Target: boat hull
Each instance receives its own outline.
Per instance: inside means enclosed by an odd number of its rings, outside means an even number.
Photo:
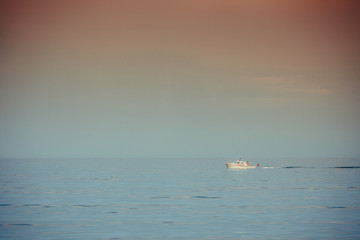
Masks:
[[[256,166],[250,165],[246,165],[234,163],[228,163],[226,162],[225,164],[227,168],[238,169],[251,169],[256,168]]]

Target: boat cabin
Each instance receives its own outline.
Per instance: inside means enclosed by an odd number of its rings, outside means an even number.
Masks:
[[[239,160],[235,163],[237,164],[245,166],[248,166],[249,164],[248,160],[247,162]]]

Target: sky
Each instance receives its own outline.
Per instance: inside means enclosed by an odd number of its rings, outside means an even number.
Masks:
[[[360,157],[360,27],[360,4],[355,0],[181,0],[103,0],[2,0],[0,9],[0,158],[111,158],[134,157],[271,157]]]

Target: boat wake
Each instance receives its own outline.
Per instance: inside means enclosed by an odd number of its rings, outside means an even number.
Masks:
[[[286,167],[282,167],[285,168],[291,169],[300,168],[314,168],[316,167],[311,167],[297,166],[288,166]]]
[[[359,169],[360,167],[360,166],[344,166],[326,167],[317,167],[299,166],[283,166],[279,167],[268,166],[264,167],[261,168],[265,169],[297,169],[323,169],[327,168],[338,169]]]

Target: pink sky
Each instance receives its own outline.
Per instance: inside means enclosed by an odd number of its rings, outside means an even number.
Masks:
[[[101,110],[102,105],[115,106],[133,112],[138,118],[144,109],[151,109],[157,113],[171,112],[188,116],[200,109],[206,109],[203,118],[213,112],[222,112],[233,118],[239,116],[231,111],[275,109],[280,116],[290,114],[295,108],[305,112],[301,116],[318,115],[318,119],[326,120],[330,116],[342,116],[340,122],[347,127],[345,132],[358,129],[355,119],[359,119],[358,107],[359,103],[360,30],[358,26],[360,10],[358,1],[283,0],[265,1],[206,0],[166,1],[117,1],[113,0],[97,1],[74,1],[17,0],[2,2],[0,17],[1,25],[2,58],[1,75],[2,110],[10,113],[5,122],[24,114],[24,109],[41,112],[51,108],[50,99],[57,99],[53,104],[58,104],[64,113],[73,112],[77,108],[86,109],[88,115],[95,103],[94,112],[113,116],[109,109]],[[168,125],[175,126],[176,122],[169,120]],[[336,122],[328,125],[336,128]],[[17,126],[8,127],[4,124],[4,128],[11,129]],[[227,123],[219,121],[220,127]]]
[[[230,72],[241,75],[244,70],[255,72],[320,72],[326,74],[333,72],[341,74],[357,74],[359,63],[359,48],[360,36],[357,24],[359,18],[357,1],[179,1],[109,1],[8,1],[3,16],[3,38],[5,38],[5,47],[11,56],[19,55],[23,58],[30,58],[34,61],[48,61],[39,58],[49,56],[56,56],[56,61],[78,61],[85,67],[121,60],[131,64],[142,64],[155,68],[162,64],[171,64],[182,71],[188,68],[217,71],[226,75]],[[357,85],[350,78],[344,85]],[[281,78],[288,85],[295,81]],[[262,77],[254,80],[261,83]],[[278,76],[266,76],[274,79]]]

